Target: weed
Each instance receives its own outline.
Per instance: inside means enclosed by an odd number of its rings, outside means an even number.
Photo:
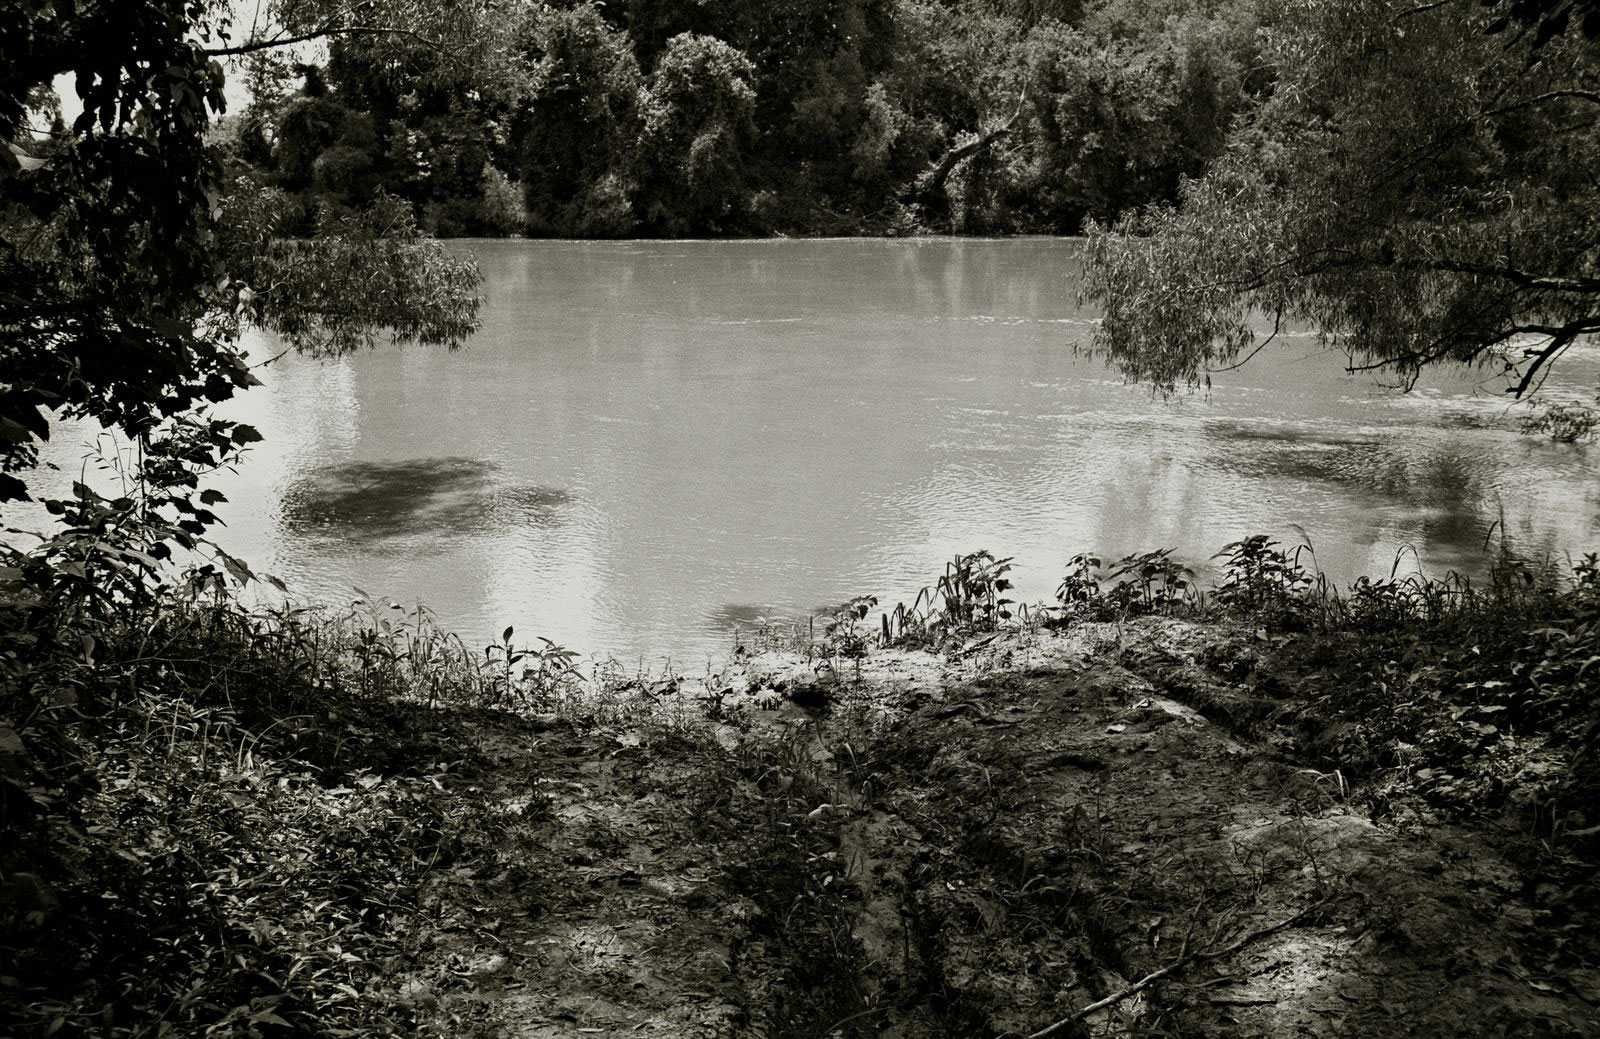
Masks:
[[[986,550],[980,549],[972,553],[956,555],[932,587],[922,589],[909,608],[903,602],[885,615],[881,623],[880,642],[885,645],[912,646],[936,646],[948,638],[966,638],[976,634],[994,632],[1013,620],[1015,601],[1004,594],[1014,587],[1009,575],[1012,569],[1012,558],[997,558]]]
[[[1107,620],[1108,605],[1102,586],[1102,559],[1096,555],[1080,553],[1068,560],[1066,573],[1056,591],[1056,597],[1065,618],[1072,620]]]
[[[1217,605],[1250,618],[1270,618],[1279,626],[1297,623],[1305,612],[1304,594],[1314,583],[1300,562],[1302,552],[1308,547],[1302,544],[1289,554],[1266,534],[1256,534],[1228,544],[1212,558],[1226,560],[1224,577],[1214,596]]]
[[[965,633],[993,631],[1012,617],[1012,599],[1003,596],[1013,585],[1008,575],[1011,570],[1011,558],[996,558],[986,550],[981,549],[969,554],[956,556],[936,585],[935,592],[941,599],[941,611],[945,628]]]
[[[868,636],[862,623],[878,602],[877,596],[862,596],[852,599],[835,612],[832,618],[825,626],[825,653],[829,656],[851,660],[854,664],[856,676],[859,680],[861,661],[867,656]]]
[[[1108,598],[1117,614],[1123,616],[1153,614],[1170,615],[1180,610],[1186,603],[1194,575],[1191,569],[1171,558],[1174,549],[1168,548],[1148,552],[1128,555],[1118,561],[1107,575],[1107,580],[1115,582]]]

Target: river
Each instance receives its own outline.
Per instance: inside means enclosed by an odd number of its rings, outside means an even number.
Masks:
[[[486,273],[483,330],[461,351],[385,347],[332,361],[288,356],[261,371],[266,383],[229,407],[266,436],[237,475],[225,478],[222,542],[304,595],[340,603],[356,589],[431,606],[441,622],[480,644],[508,624],[602,657],[691,662],[727,652],[730,627],[764,616],[802,616],[863,593],[908,602],[955,553],[980,548],[1015,557],[1020,597],[1047,600],[1069,555],[1090,549],[1108,557],[1164,546],[1199,564],[1226,542],[1257,530],[1314,545],[1317,564],[1339,582],[1401,568],[1482,572],[1486,538],[1556,558],[1600,543],[1600,451],[1521,437],[1494,372],[1436,373],[1409,395],[1343,372],[1343,356],[1291,334],[1202,394],[1165,402],[1073,350],[1090,336],[1095,315],[1076,304],[1079,243],[1064,239],[709,242],[468,242]],[[1557,394],[1600,383],[1600,349],[1584,346],[1565,361]],[[252,354],[270,357],[275,345],[255,339]]]

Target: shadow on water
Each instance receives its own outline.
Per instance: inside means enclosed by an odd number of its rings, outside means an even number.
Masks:
[[[1430,447],[1397,439],[1326,437],[1290,428],[1225,422],[1207,424],[1206,436],[1232,442],[1228,449],[1217,452],[1212,465],[1255,479],[1285,480],[1336,485],[1344,496],[1353,494],[1373,506],[1410,516],[1421,540],[1465,557],[1483,551],[1492,516],[1495,483],[1492,463],[1456,447]],[[1378,531],[1358,531],[1351,537],[1356,544],[1373,544]]]
[[[1207,437],[1232,442],[1229,449],[1216,452],[1210,464],[1249,477],[1336,483],[1350,489],[1440,508],[1473,509],[1482,503],[1484,478],[1483,464],[1454,449],[1430,450],[1424,445],[1371,437],[1325,437],[1302,430],[1231,423],[1208,423],[1205,430]]]
[[[382,462],[360,462],[320,467],[295,481],[282,496],[283,527],[297,535],[349,542],[386,539],[404,535],[481,532],[494,528],[552,526],[560,521],[560,510],[572,500],[567,492],[554,488],[503,483],[497,464],[458,456]]]
[[[754,628],[763,624],[783,619],[781,612],[771,607],[747,604],[726,603],[709,612],[707,616],[707,623],[713,630],[724,631],[736,628]]]

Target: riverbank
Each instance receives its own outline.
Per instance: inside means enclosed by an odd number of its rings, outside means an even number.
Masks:
[[[0,763],[6,797],[4,1025],[11,1034],[404,1034],[532,1036],[595,1034],[861,1036],[1092,1034],[1276,1035],[1591,1035],[1600,1019],[1600,933],[1591,698],[1568,709],[1528,702],[1512,671],[1531,628],[1502,627],[1500,647],[1463,640],[1467,629],[1354,630],[1153,616],[938,636],[929,650],[865,647],[860,657],[747,648],[723,669],[692,676],[600,671],[579,686],[541,659],[514,712],[463,706],[510,690],[431,649],[412,673],[381,653],[333,656],[308,647],[314,627],[249,626],[221,607],[169,615],[134,647],[104,646],[58,676],[74,693],[21,717],[8,705]],[[433,679],[430,707],[405,677]],[[1542,657],[1546,701],[1559,684]]]
[[[435,1014],[476,1023],[485,1034],[531,1036],[594,1034],[871,1036],[1085,1034],[1282,1035],[1585,1035],[1600,1021],[1592,867],[1503,818],[1464,821],[1425,796],[1317,769],[1273,748],[1272,726],[1218,724],[1170,694],[1175,663],[1240,691],[1205,662],[1218,653],[1255,652],[1250,631],[1158,620],[998,638],[953,660],[920,653],[880,655],[855,675],[819,678],[802,664],[758,659],[731,676],[720,721],[669,713],[635,725],[575,718],[553,723],[522,756],[548,763],[542,812],[551,822],[539,872],[568,879],[538,891],[538,912],[505,912],[506,928],[463,953],[480,968],[468,978],[440,978],[428,990]]]

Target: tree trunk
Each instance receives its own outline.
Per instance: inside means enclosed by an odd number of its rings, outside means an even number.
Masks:
[[[944,190],[949,177],[956,166],[964,160],[987,151],[994,143],[1010,134],[1025,105],[1026,99],[1025,93],[1019,100],[1017,108],[1005,122],[960,145],[950,148],[937,163],[917,179],[914,190],[916,199],[921,202],[925,212],[948,216],[948,202]]]

